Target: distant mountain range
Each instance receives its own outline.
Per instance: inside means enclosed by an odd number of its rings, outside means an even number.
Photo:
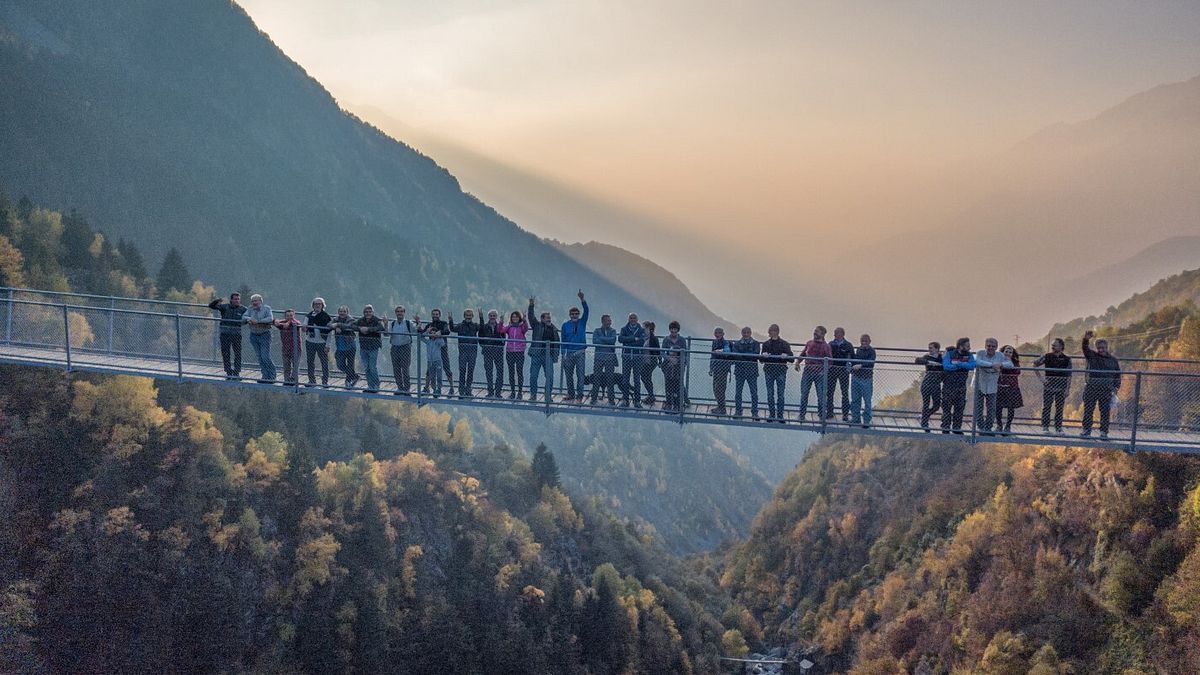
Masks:
[[[133,239],[153,262],[171,247],[179,247],[193,275],[225,292],[246,282],[278,307],[320,294],[336,304],[404,303],[423,313],[430,307],[524,309],[529,295],[561,319],[582,287],[596,313],[635,311],[662,324],[679,317],[691,332],[706,334],[720,320],[670,273],[637,256],[605,246],[569,252],[526,231],[461,189],[456,179],[434,161],[340,109],[332,97],[263,35],[236,4],[225,2],[162,3],[143,0],[84,3],[64,1],[0,0],[0,186],[15,196],[27,195],[40,206],[76,210],[110,236]],[[808,439],[786,438],[792,453],[761,440],[766,433],[694,429],[664,437],[653,424],[584,423],[538,415],[478,415],[488,443],[505,440],[527,452],[543,440],[559,455],[565,483],[606,501],[624,517],[649,524],[676,551],[696,551],[742,533],[777,476],[803,451]],[[696,494],[694,484],[715,472],[729,480],[725,489]]]
[[[224,289],[243,283],[298,303],[316,292],[351,304],[404,302],[425,311],[434,306],[524,309],[528,295],[538,296],[542,307],[561,313],[582,286],[597,306],[669,317],[672,308],[654,306],[571,258],[462,191],[457,179],[434,161],[342,110],[329,93],[275,46],[236,4],[203,2],[171,4],[133,0],[82,4],[65,0],[4,0],[0,5],[0,72],[4,73],[4,95],[0,97],[0,186],[55,208],[80,210],[112,235],[135,239],[153,260],[175,246],[195,265],[194,273]]]
[[[643,298],[655,306],[675,308],[676,314],[672,316],[691,329],[694,334],[704,337],[710,335],[712,328],[719,325],[732,335],[733,323],[717,315],[706,306],[671,272],[648,259],[618,247],[593,241],[585,244],[566,244],[554,241],[554,245],[573,259],[629,292]],[[659,334],[666,334],[666,324],[658,327]],[[622,317],[614,317],[614,322],[620,323]]]

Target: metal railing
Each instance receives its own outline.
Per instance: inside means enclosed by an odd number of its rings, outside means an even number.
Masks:
[[[683,349],[599,349],[590,343],[564,359],[577,345],[502,338],[494,342],[454,335],[413,337],[407,346],[390,344],[400,333],[382,333],[377,344],[360,333],[309,337],[301,326],[286,332],[272,326],[257,338],[241,327],[222,341],[220,322],[206,306],[138,301],[95,296],[84,304],[20,299],[10,288],[3,298],[3,333],[0,361],[203,382],[230,382],[244,386],[409,399],[419,404],[432,402],[667,420],[674,422],[798,429],[818,433],[948,434],[972,442],[992,440],[1200,453],[1200,362],[1138,362],[1115,383],[1103,381],[1107,373],[1075,369],[1067,381],[1048,378],[1058,373],[1027,367],[1015,375],[1018,388],[998,391],[993,400],[980,392],[979,378],[929,374],[907,354],[900,359],[885,353],[872,363],[824,358],[784,359],[745,354],[713,354],[705,338],[687,338]],[[585,382],[570,389],[566,378],[581,359]],[[137,301],[168,311],[128,308]],[[226,372],[222,351],[231,358]]]
[[[0,293],[6,297],[6,301],[28,301],[123,310],[133,310],[199,316],[212,316],[212,310],[205,304],[199,303],[56,291],[0,286]],[[875,345],[876,351],[898,360],[925,353],[926,348]],[[1122,363],[1157,364],[1194,364],[1199,362],[1191,360],[1143,357],[1121,356]],[[692,343],[698,344],[702,347],[712,342],[713,338],[697,335],[686,338]],[[387,321],[391,307],[375,306],[376,314]],[[788,341],[794,350],[803,346],[805,341]],[[305,301],[295,306],[299,315],[304,315],[302,309],[308,306]],[[1034,359],[1041,354],[1022,354],[1021,359]],[[282,317],[285,310],[272,308],[276,317]],[[338,303],[333,303],[325,308],[331,313]],[[1082,354],[1070,354],[1071,358],[1082,359]],[[857,334],[849,336],[852,342],[857,338]],[[592,318],[594,324],[598,323],[598,316]],[[503,311],[501,318],[507,317],[507,311]],[[243,298],[243,304],[248,304],[248,298]],[[586,332],[590,341],[592,331]],[[615,328],[620,329],[620,325],[615,323]],[[1105,339],[1101,334],[1097,339]],[[984,340],[978,339],[980,346]],[[943,347],[953,346],[946,343]],[[357,311],[352,307],[352,313]],[[267,304],[271,304],[269,297]]]

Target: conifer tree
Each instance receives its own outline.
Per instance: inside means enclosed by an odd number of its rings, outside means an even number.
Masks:
[[[548,486],[554,488],[561,487],[559,472],[556,461],[553,455],[544,444],[538,444],[532,462],[532,471],[537,484],[537,489],[539,493],[542,487]]]
[[[192,278],[181,255],[176,248],[171,248],[167,254],[159,270],[156,280],[159,296],[164,298],[168,292],[172,290],[183,292],[191,288]]]

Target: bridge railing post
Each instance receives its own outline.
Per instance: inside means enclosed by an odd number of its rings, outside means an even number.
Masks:
[[[5,343],[11,343],[12,339],[12,322],[14,302],[14,290],[10,287],[7,291],[6,316],[4,337]]]
[[[110,354],[112,353],[114,339],[115,319],[115,309],[116,299],[110,297],[107,326],[107,335],[106,352]]]
[[[416,344],[416,366],[417,370],[416,377],[416,395],[417,405],[420,406],[422,397],[423,387],[424,368],[422,363],[423,355],[423,349],[422,345],[423,341],[419,334],[414,336],[413,340]]]
[[[977,441],[977,433],[978,415],[981,407],[979,382],[978,381],[978,372],[977,370],[972,389],[972,399],[970,403],[971,407],[971,429],[970,442],[973,446]]]
[[[819,398],[818,412],[820,417],[820,432],[823,436],[827,430],[827,419],[833,415],[830,409],[832,402],[832,398],[829,394],[830,357],[822,357],[822,382],[817,393]],[[803,410],[802,415],[806,414],[806,410]]]
[[[679,423],[682,425],[685,421],[685,413],[687,406],[686,394],[690,371],[690,364],[692,356],[692,340],[691,336],[686,336],[686,349],[685,354],[679,365],[679,371],[676,375],[676,384],[677,388],[676,397],[679,410]]]
[[[66,358],[66,368],[67,372],[72,372],[71,338],[68,305],[62,304],[62,313],[64,329],[64,346]]]
[[[1143,373],[1140,370],[1135,373],[1135,379],[1133,405],[1133,417],[1130,434],[1129,449],[1129,453],[1137,453],[1137,448],[1136,444],[1139,421],[1141,414],[1141,393],[1142,377]]]
[[[183,382],[183,371],[181,318],[178,310],[176,307],[174,318],[177,359],[177,380]]]

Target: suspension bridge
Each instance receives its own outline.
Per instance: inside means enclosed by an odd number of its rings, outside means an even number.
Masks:
[[[665,379],[659,370],[651,377],[655,400],[636,406],[609,405],[605,395],[597,401],[568,399],[560,360],[555,365],[551,396],[530,400],[527,386],[524,398],[489,397],[481,359],[478,355],[473,380],[460,396],[456,336],[448,336],[449,363],[456,382],[438,397],[428,390],[423,376],[430,361],[444,359],[414,339],[408,371],[413,386],[404,392],[397,387],[386,339],[379,354],[380,385],[372,391],[345,383],[331,353],[329,385],[309,385],[303,356],[295,381],[261,382],[253,349],[245,349],[243,370],[238,378],[226,375],[219,348],[219,322],[207,305],[0,287],[0,363],[87,372],[129,375],[300,395],[344,396],[405,401],[419,405],[466,406],[507,411],[534,411],[545,414],[591,415],[679,424],[704,424],[829,434],[855,434],[918,438],[941,437],[940,412],[935,412],[928,427],[922,427],[921,397],[912,395],[925,371],[913,358],[925,350],[881,347],[874,365],[874,410],[869,425],[844,419],[840,393],[834,397],[831,416],[819,414],[817,397],[826,393],[819,383],[805,404],[800,388],[801,374],[788,368],[782,419],[769,420],[763,375],[756,376],[760,396],[756,415],[745,392],[742,415],[735,414],[735,382],[727,381],[728,403],[723,411],[717,403],[710,366],[712,354],[708,338],[687,338],[688,348],[680,352],[679,380],[682,403],[677,409],[663,409]],[[986,430],[975,413],[970,388],[962,425],[949,432],[968,443],[994,442],[1112,448],[1128,452],[1155,451],[1200,454],[1200,362],[1158,359],[1122,359],[1123,375],[1107,436],[1082,437],[1078,400],[1086,371],[1076,368],[1062,432],[1045,431],[1041,424],[1041,379],[1036,368],[1023,368],[1020,380],[1025,402],[1008,430]],[[820,359],[821,381],[844,365],[836,360]],[[273,362],[282,364],[280,332],[272,329]],[[589,343],[586,372],[592,373],[593,349]]]

